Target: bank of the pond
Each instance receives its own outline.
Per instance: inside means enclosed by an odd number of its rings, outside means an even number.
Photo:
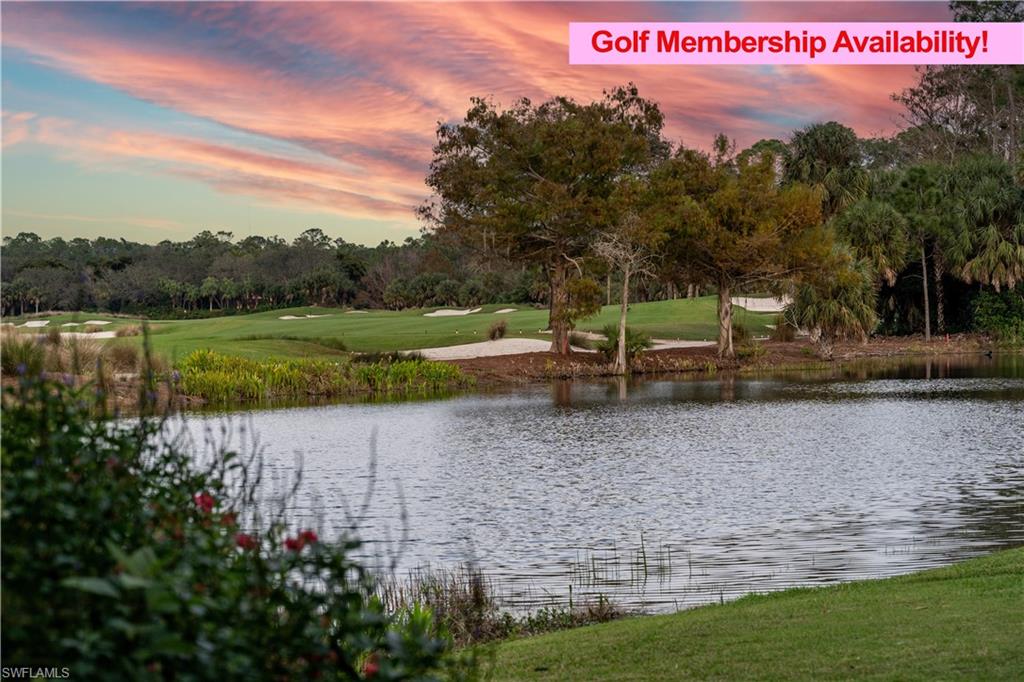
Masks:
[[[497,650],[494,680],[854,679],[890,679],[913,680],[956,679],[1015,680],[1024,678],[1024,547],[938,569],[882,580],[863,581],[823,588],[790,590],[768,595],[754,595],[725,604],[699,608],[666,616],[639,617],[503,643]]]
[[[709,373],[723,371],[750,372],[795,369],[824,369],[838,362],[872,358],[894,358],[992,353],[993,348],[990,340],[980,335],[956,335],[948,337],[937,337],[927,343],[921,336],[893,337],[877,337],[865,343],[838,344],[831,360],[824,360],[815,354],[813,346],[806,340],[786,342],[762,341],[752,342],[739,346],[735,360],[719,359],[715,346],[680,348],[647,351],[636,359],[632,372],[638,375]],[[612,376],[612,366],[598,353],[576,353],[566,356],[545,352],[485,357],[450,361],[475,379],[479,386],[495,386],[549,381],[553,379],[593,378]]]

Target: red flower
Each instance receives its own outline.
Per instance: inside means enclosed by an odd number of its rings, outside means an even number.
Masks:
[[[305,530],[300,532],[298,538],[305,544],[314,544],[318,542],[318,536],[314,531],[310,530]]]
[[[216,503],[215,497],[206,492],[198,493],[193,498],[196,505],[199,509],[205,513],[211,513]]]
[[[299,538],[286,538],[284,545],[285,545],[285,548],[291,551],[296,552],[300,551],[304,547],[304,542]]]
[[[257,540],[251,535],[244,533],[238,533],[235,537],[236,545],[244,550],[252,550],[257,548]]]
[[[237,515],[233,512],[228,512],[223,514],[220,520],[221,525],[227,527],[232,527],[236,525],[237,521]]]
[[[368,679],[376,676],[379,671],[378,654],[375,652],[370,654],[363,666],[363,675]]]
[[[301,551],[307,544],[314,544],[318,542],[318,536],[313,530],[302,530],[295,538],[286,538],[284,545],[286,549],[296,552]]]

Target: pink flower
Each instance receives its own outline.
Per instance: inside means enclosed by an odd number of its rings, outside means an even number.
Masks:
[[[213,496],[206,492],[201,493],[197,493],[194,497],[194,502],[199,509],[205,513],[211,513],[217,502]]]
[[[257,540],[251,535],[244,533],[238,533],[235,537],[236,545],[244,550],[252,550],[257,548]]]

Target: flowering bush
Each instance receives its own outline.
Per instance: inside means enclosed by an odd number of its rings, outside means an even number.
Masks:
[[[448,638],[436,635],[429,612],[405,613],[399,621],[385,614],[374,592],[374,578],[350,556],[359,543],[351,538],[326,543],[312,529],[292,530],[282,514],[270,514],[256,500],[258,473],[237,453],[224,452],[204,466],[167,436],[160,419],[140,419],[129,424],[95,416],[98,405],[89,390],[27,377],[5,390],[2,429],[2,643],[5,666],[69,666],[72,677],[84,679],[373,679],[380,680],[465,678],[474,675],[473,661],[451,654]]]

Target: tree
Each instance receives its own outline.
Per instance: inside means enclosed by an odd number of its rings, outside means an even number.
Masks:
[[[876,326],[874,278],[871,266],[867,261],[854,259],[853,255],[842,246],[833,251],[830,265],[820,276],[812,278],[797,287],[793,301],[787,306],[786,317],[796,328],[808,329],[821,357],[828,359],[832,358],[835,342],[849,338],[866,339]]]
[[[428,181],[435,198],[420,210],[437,234],[450,233],[481,250],[502,253],[516,262],[541,264],[547,275],[550,293],[549,321],[553,336],[552,351],[568,355],[574,305],[570,297],[570,282],[583,276],[581,260],[588,255],[596,235],[610,225],[609,199],[619,178],[640,173],[669,149],[661,138],[662,115],[656,104],[640,97],[635,86],[631,85],[607,92],[602,100],[585,104],[560,96],[535,106],[526,98],[503,111],[487,100],[475,98],[463,122],[439,125]]]
[[[910,247],[907,222],[903,215],[889,204],[878,199],[863,199],[838,215],[833,222],[837,237],[852,247],[858,257],[865,259],[876,274],[890,286],[894,284],[898,275],[906,265]]]
[[[836,122],[828,122],[809,126],[794,133],[789,145],[789,154],[785,161],[784,178],[786,182],[800,182],[813,187],[819,194],[825,219],[830,218],[865,195],[867,186],[867,177],[862,163],[863,157],[862,146],[853,130]]]
[[[714,283],[718,290],[718,352],[721,357],[735,358],[732,334],[732,294],[737,288],[754,284],[766,284],[777,289],[822,265],[831,250],[831,239],[822,224],[820,195],[803,183],[780,184],[775,169],[775,159],[772,153],[733,162],[724,152],[729,146],[723,135],[716,142],[717,160],[694,150],[682,149],[659,169],[652,179],[664,201],[659,213],[666,226],[670,256],[701,280]]]
[[[924,328],[925,341],[929,341],[931,337],[931,321],[927,249],[930,242],[937,234],[942,224],[942,194],[939,182],[941,171],[939,166],[932,164],[919,164],[906,169],[897,185],[893,189],[892,202],[906,218],[910,236],[918,253],[921,267]]]
[[[655,250],[665,237],[657,222],[650,219],[651,208],[654,204],[649,187],[632,178],[623,182],[615,193],[613,204],[618,215],[612,226],[601,234],[594,245],[594,252],[612,268],[618,269],[622,275],[622,290],[614,371],[618,374],[625,374],[627,367],[627,319],[631,278],[635,275],[653,274]]]
[[[963,158],[946,170],[940,181],[944,205],[942,212],[946,250],[950,255],[955,272],[966,282],[990,285],[998,292],[1003,288],[1011,288],[1024,279],[1024,189],[1015,181],[1009,164],[997,158],[985,156]]]

